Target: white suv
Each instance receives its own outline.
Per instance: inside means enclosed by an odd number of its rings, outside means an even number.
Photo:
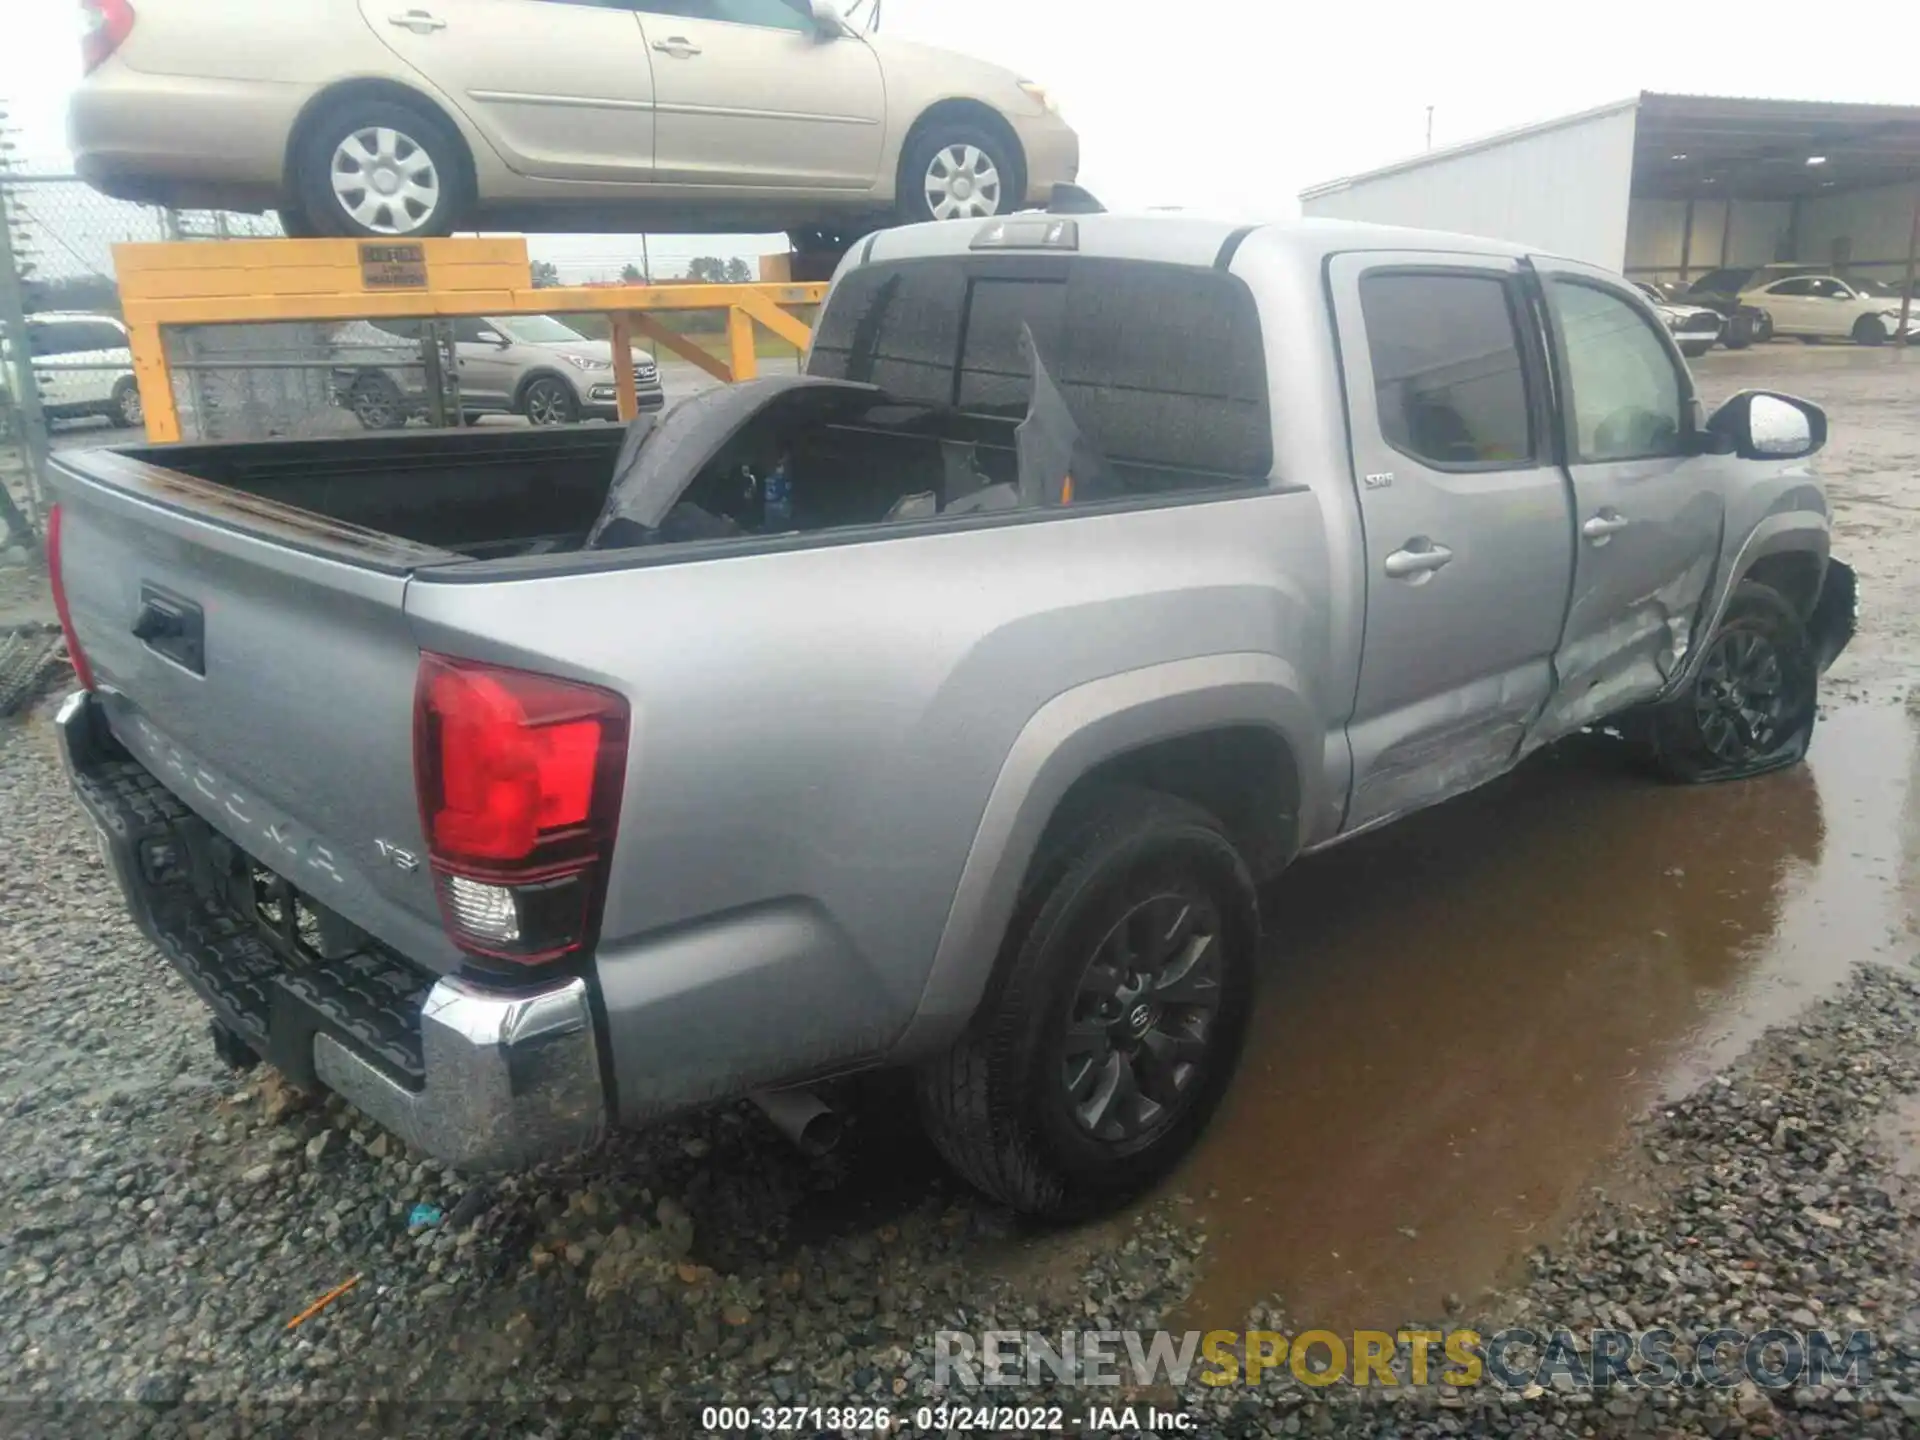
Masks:
[[[122,322],[110,316],[75,312],[44,312],[27,316],[29,353],[42,409],[49,420],[99,415],[124,428],[144,425],[144,413],[134,373],[127,332]]]

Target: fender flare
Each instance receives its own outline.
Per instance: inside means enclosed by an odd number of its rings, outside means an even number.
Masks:
[[[895,1059],[913,1059],[949,1044],[970,1019],[987,987],[1035,851],[1058,806],[1074,784],[1100,764],[1147,745],[1217,728],[1256,726],[1273,731],[1294,755],[1300,790],[1294,849],[1299,850],[1310,818],[1322,805],[1324,726],[1296,667],[1272,654],[1231,653],[1161,663],[1084,683],[1054,697],[1031,717],[1010,747],[979,820],[914,1017],[893,1048]]]
[[[1824,577],[1830,558],[1830,519],[1824,508],[1778,509],[1762,518],[1746,538],[1725,572],[1725,581],[1713,589],[1710,608],[1703,607],[1704,623],[1694,631],[1685,655],[1659,697],[1662,702],[1681,692],[1692,680],[1706,648],[1705,642],[1720,625],[1736,588],[1758,561],[1769,556],[1796,552],[1815,555]]]

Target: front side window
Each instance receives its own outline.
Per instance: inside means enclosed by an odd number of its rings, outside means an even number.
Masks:
[[[1813,294],[1813,282],[1803,279],[1791,279],[1776,283],[1767,290],[1768,294],[1786,297],[1803,297]]]
[[[1594,285],[1556,278],[1549,281],[1548,292],[1563,344],[1566,361],[1570,442],[1575,461],[1598,462],[1680,454],[1684,440],[1685,388],[1669,349],[1643,314],[1626,299]]]
[[[1509,283],[1497,276],[1444,273],[1372,273],[1361,278],[1360,293],[1372,363],[1377,412],[1383,439],[1402,452],[1438,467],[1505,468],[1530,463],[1534,454],[1530,404]]]

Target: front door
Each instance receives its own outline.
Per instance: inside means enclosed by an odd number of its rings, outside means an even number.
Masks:
[[[885,96],[878,59],[865,40],[854,34],[822,35],[803,0],[633,0],[641,15],[657,87],[656,178],[662,184],[830,190],[865,189],[876,183],[885,137]]]
[[[1349,735],[1355,767],[1347,828],[1369,824],[1472,787],[1509,766],[1551,688],[1551,664],[1574,568],[1568,493],[1551,451],[1543,356],[1517,261],[1419,253],[1336,256],[1331,275],[1365,538],[1366,609],[1362,660]]]
[[[1626,283],[1597,269],[1559,260],[1536,259],[1563,396],[1563,440],[1574,497],[1577,540],[1574,590],[1556,660],[1558,688],[1533,737],[1543,743],[1655,696],[1698,635],[1721,547],[1726,486],[1736,480],[1737,459],[1694,454],[1695,405],[1689,373],[1660,321]]]
[[[654,130],[652,66],[632,6],[592,0],[360,0],[365,23],[403,60],[448,94],[516,172],[542,178],[645,182],[653,166]]]
[[[516,370],[510,338],[492,320],[476,317],[463,317],[452,321],[452,327],[462,407],[477,410],[502,411],[508,408]]]

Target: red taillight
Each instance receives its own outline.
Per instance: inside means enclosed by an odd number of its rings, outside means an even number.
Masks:
[[[124,42],[134,26],[136,15],[129,0],[80,0],[85,27],[82,38],[83,70],[90,73],[104,63]]]
[[[417,686],[415,724],[416,777],[422,818],[444,916],[457,943],[478,954],[530,962],[553,958],[584,943],[617,820],[628,729],[628,707],[622,697],[596,687],[515,670],[423,653]]]
[[[82,688],[92,690],[93,677],[72,621],[64,576],[63,553],[63,514],[60,504],[50,506],[47,520],[46,553],[53,600],[57,618],[63,633],[70,661]]]

